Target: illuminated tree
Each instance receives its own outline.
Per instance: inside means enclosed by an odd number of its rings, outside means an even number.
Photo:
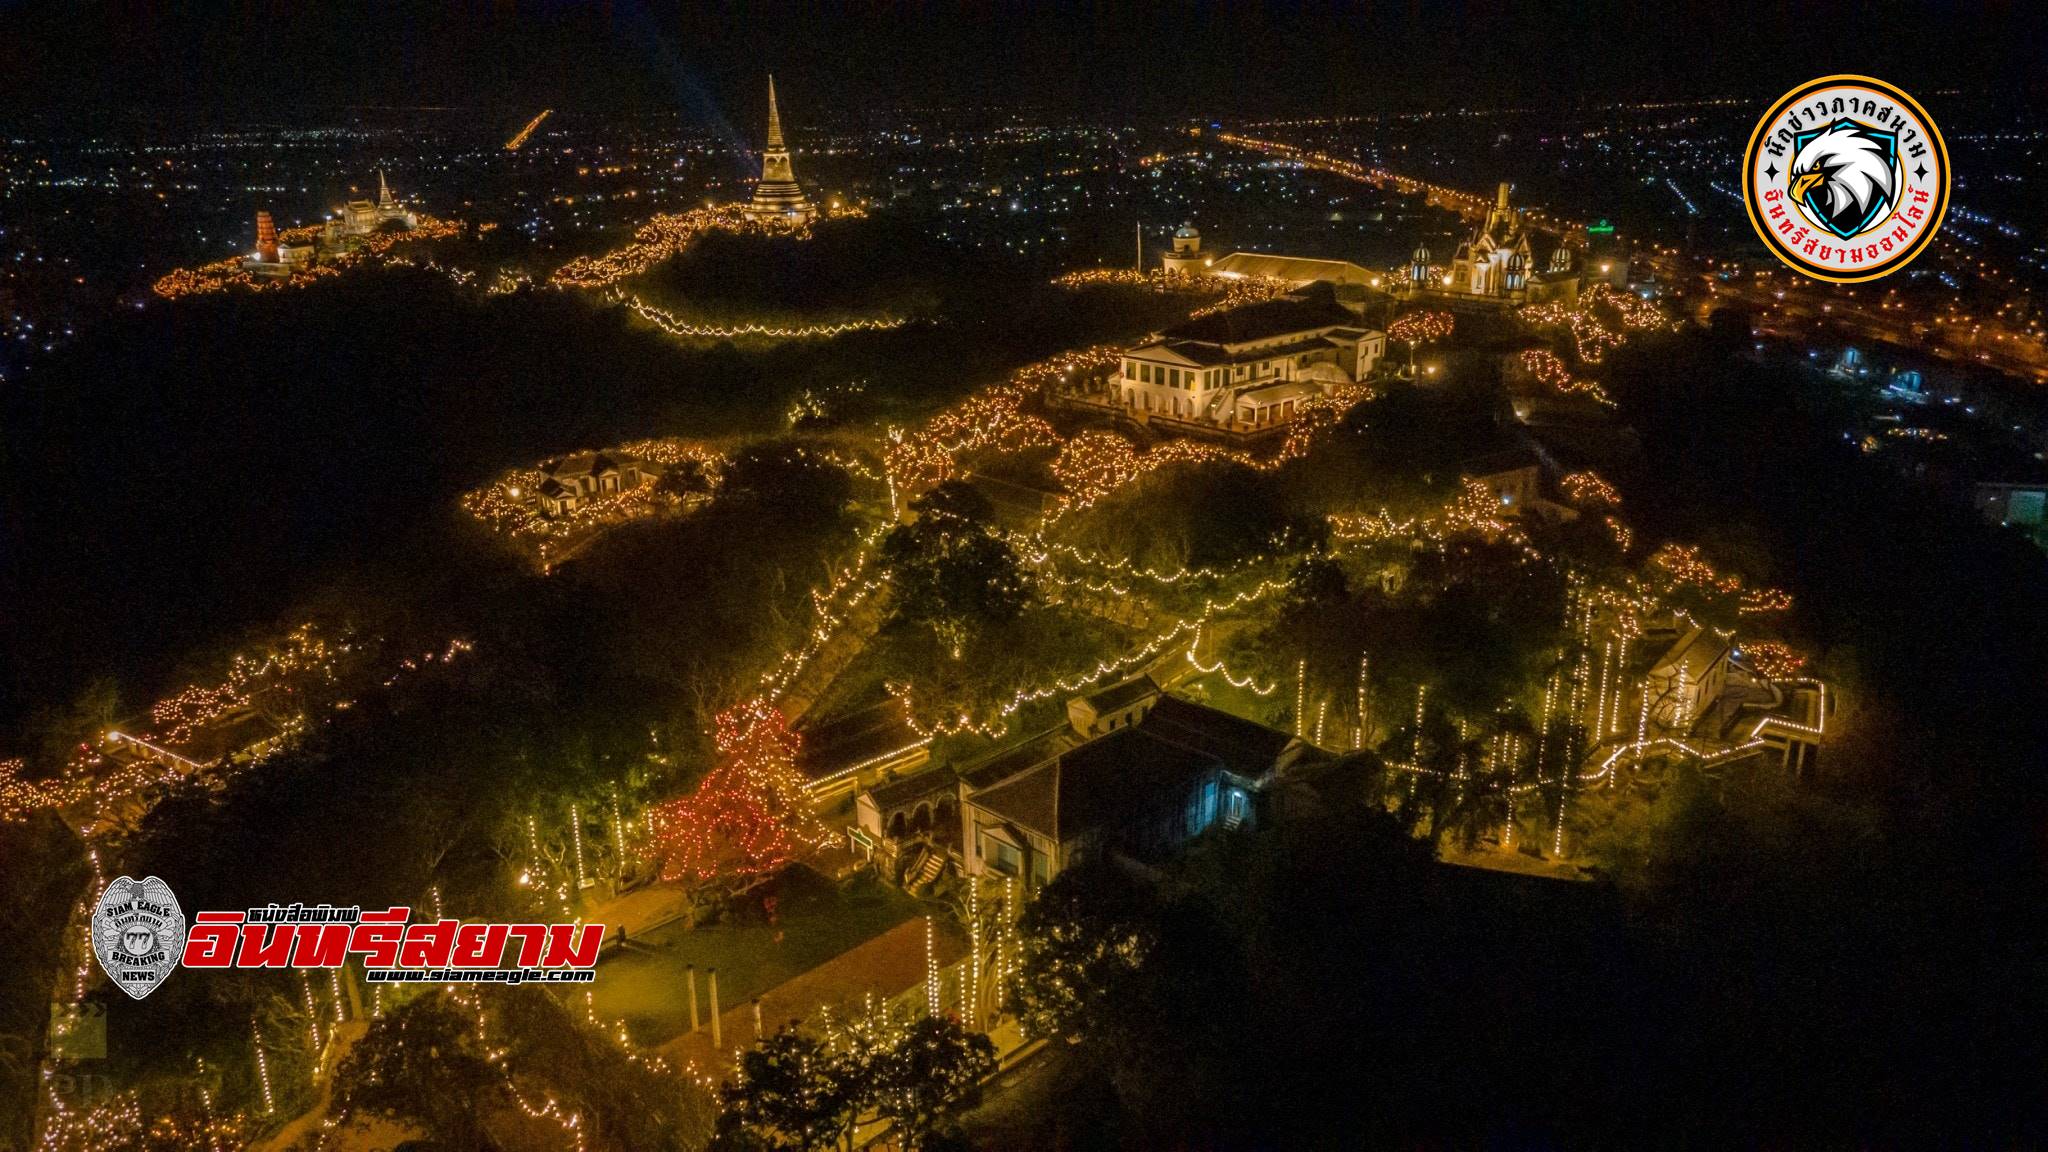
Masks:
[[[559,1126],[569,1145],[595,1152],[671,1152],[701,1146],[711,1127],[710,1097],[660,1059],[635,1052],[540,988],[498,988],[483,994],[443,990],[412,998],[376,1019],[337,1070],[334,1081],[335,1116],[373,1115],[419,1126],[440,1148],[461,1149],[501,1146],[495,1136],[505,1123],[521,1127],[544,1118]]]
[[[715,738],[722,761],[691,794],[657,807],[651,817],[654,828],[653,854],[661,861],[663,878],[706,881],[723,876],[756,874],[777,870],[805,848],[822,843],[828,836],[812,812],[804,778],[794,765],[802,739],[790,729],[780,710],[758,697],[718,715]]]
[[[894,1121],[907,1147],[923,1148],[940,1120],[948,1111],[979,1101],[982,1082],[996,1070],[995,1046],[986,1034],[971,1031],[951,1017],[928,1016],[911,1026],[907,1033],[883,1058],[877,1079],[879,1112]]]
[[[735,1076],[719,1089],[722,1106],[715,1148],[820,1150],[838,1145],[856,1105],[838,1061],[822,1039],[789,1025],[742,1054]]]
[[[994,1045],[985,1034],[970,1031],[951,1017],[925,1016],[906,1026],[882,1008],[871,1005],[866,1011],[812,1032],[793,1022],[742,1055],[738,1072],[719,1091],[725,1109],[718,1122],[718,1148],[818,1149],[844,1142],[851,1148],[856,1129],[880,1118],[893,1121],[903,1147],[924,1148],[932,1141],[937,1124],[947,1112],[978,1100],[981,1084],[996,1068]]]
[[[142,1093],[128,1090],[92,1108],[57,1112],[48,1119],[36,1146],[44,1152],[188,1152],[193,1149],[238,1148],[250,1145],[260,1125],[243,1115],[204,1115],[195,1101],[176,1101],[163,1108],[162,1092],[149,1093],[152,1098],[144,1101]]]
[[[1110,432],[1089,429],[1077,435],[1062,448],[1051,467],[1053,476],[1065,490],[1072,504],[1085,507],[1137,477],[1143,468],[1130,441]]]

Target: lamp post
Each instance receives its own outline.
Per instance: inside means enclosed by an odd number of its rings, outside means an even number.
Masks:
[[[714,1050],[722,1048],[722,1034],[719,1005],[716,968],[708,969],[710,1023]]]

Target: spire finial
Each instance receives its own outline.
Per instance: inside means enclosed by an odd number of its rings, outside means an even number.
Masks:
[[[785,146],[778,110],[772,73],[768,78],[769,100],[769,115],[767,136],[765,146],[766,150],[783,150]]]
[[[379,172],[379,204],[387,206],[391,204],[391,198],[384,172],[380,167]]]

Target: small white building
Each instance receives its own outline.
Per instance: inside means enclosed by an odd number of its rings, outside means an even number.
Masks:
[[[1171,250],[1162,256],[1162,268],[1169,273],[1198,274],[1206,271],[1211,258],[1201,252],[1200,232],[1189,223],[1184,223],[1173,235]]]
[[[1693,624],[1685,628],[1645,675],[1644,688],[1649,700],[1648,720],[1664,731],[1680,735],[1688,734],[1720,699],[1726,687],[1733,648],[1728,639],[1708,629]]]
[[[622,453],[584,451],[546,462],[540,467],[545,477],[536,488],[534,496],[547,516],[560,517],[599,499],[636,489],[657,479],[665,472],[661,465]]]

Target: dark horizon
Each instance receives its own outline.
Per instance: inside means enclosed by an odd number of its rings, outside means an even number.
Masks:
[[[754,114],[763,73],[779,73],[794,107],[810,111],[1009,106],[1097,116],[1242,116],[1387,112],[1433,107],[1586,106],[1618,99],[1768,96],[1814,74],[1869,71],[1916,90],[2008,88],[2019,100],[2038,98],[2041,11],[1997,0],[1949,6],[1902,3],[1744,6],[1731,18],[1722,5],[1693,2],[1648,7],[1609,0],[1535,15],[1493,0],[1437,5],[1415,3],[1184,5],[993,5],[971,10],[939,5],[652,4],[622,0],[591,5],[445,2],[392,6],[234,3],[192,12],[157,3],[0,4],[0,116],[250,121],[277,111],[556,108],[558,112],[675,112],[707,126]],[[1945,46],[1938,55],[1923,48],[1936,32]]]

